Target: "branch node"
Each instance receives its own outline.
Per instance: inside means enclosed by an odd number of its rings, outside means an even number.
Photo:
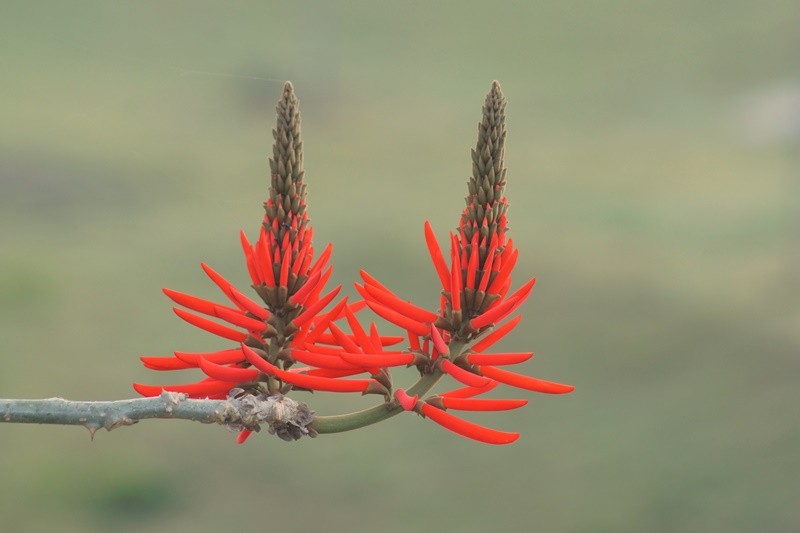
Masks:
[[[232,389],[228,401],[231,405],[231,413],[227,408],[220,416],[225,417],[219,421],[233,431],[240,431],[246,429],[259,432],[262,424],[266,424],[268,432],[286,441],[297,440],[306,435],[316,437],[316,431],[309,427],[314,418],[314,413],[306,404],[298,402],[279,393],[268,396],[263,394],[255,395],[247,393],[240,389]]]

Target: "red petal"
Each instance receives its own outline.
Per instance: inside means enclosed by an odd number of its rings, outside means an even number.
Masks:
[[[229,349],[220,351],[212,352],[192,353],[175,351],[174,353],[177,358],[194,367],[198,367],[200,358],[204,358],[212,362],[219,364],[225,364],[241,362],[245,360],[243,355],[240,349]]]
[[[256,267],[265,284],[269,287],[273,288],[276,286],[273,268],[273,259],[271,251],[271,231],[268,236],[267,230],[262,226],[255,249],[256,259]]]
[[[421,349],[419,340],[419,336],[409,331],[408,332],[408,337],[410,348],[415,351],[420,351]]]
[[[462,398],[467,398],[480,395],[493,389],[500,383],[491,379],[484,387],[466,387],[449,391],[439,395],[443,397]]]
[[[395,398],[400,405],[404,410],[409,411],[413,410],[417,403],[418,399],[418,395],[411,396],[406,393],[403,389],[397,389],[394,394]]]
[[[388,321],[402,328],[412,332],[418,335],[428,335],[428,326],[399,313],[380,304],[375,302],[368,301],[367,304],[374,312]]]
[[[209,278],[216,284],[225,295],[232,303],[236,304],[235,300],[232,298],[230,290],[232,284],[206,264],[201,262],[201,266],[204,271]]]
[[[306,279],[302,286],[288,299],[292,304],[299,305],[303,303],[305,299],[312,291],[315,288],[321,277],[321,272],[317,272]]]
[[[232,310],[218,306],[215,310],[217,317],[232,324],[253,332],[260,333],[264,331],[267,327],[263,321],[248,317],[238,311]]]
[[[465,287],[475,289],[475,282],[479,259],[479,248],[476,242],[472,244],[472,247],[469,260],[467,266],[467,278]],[[476,241],[478,233],[473,233],[473,240]]]
[[[300,248],[294,262],[291,267],[290,271],[299,277],[302,264],[306,260],[309,248],[311,244],[311,239],[298,242],[303,242],[302,248]]]
[[[378,354],[369,354],[342,352],[340,355],[342,359],[354,365],[357,365],[363,368],[386,368],[396,366],[413,364],[414,359],[414,355],[409,353],[397,352],[385,352]]]
[[[367,283],[364,288],[369,296],[365,296],[365,298],[379,303],[391,309],[416,321],[424,323],[429,322],[434,322],[438,316],[437,314],[412,304],[401,299],[392,293],[379,287]]]
[[[449,347],[445,342],[437,328],[431,323],[430,336],[433,343],[435,349],[441,354],[445,355],[449,353]]]
[[[360,348],[356,342],[342,331],[338,326],[331,322],[329,325],[329,329],[336,339],[336,341],[345,351],[349,351],[353,353],[357,353],[361,351]]]
[[[527,298],[530,294],[537,279],[533,278],[505,301],[496,306],[492,306],[489,310],[474,318],[470,322],[470,326],[477,330],[487,325],[501,321],[506,316],[518,308]]]
[[[246,358],[252,365],[266,374],[273,375],[285,382],[307,389],[334,392],[365,392],[371,383],[379,384],[372,379],[341,380],[305,374],[293,373],[282,370],[263,359],[245,345],[241,345]]]
[[[310,269],[309,274],[319,271],[322,271],[326,264],[332,253],[332,244],[329,242],[315,263]]]
[[[253,432],[254,431],[250,430],[245,429],[240,432],[237,437],[237,444],[243,444],[249,437]]]
[[[141,395],[150,397],[160,395],[163,390],[174,392],[181,392],[187,394],[193,398],[202,398],[214,395],[226,394],[230,389],[234,387],[235,383],[208,379],[200,382],[188,384],[155,386],[135,383],[133,385],[134,389]]]
[[[240,239],[243,252],[245,257],[247,270],[253,284],[258,286],[263,280],[256,266],[256,260],[252,246],[248,240],[243,230],[240,233]]]
[[[488,399],[458,398],[450,396],[448,397],[442,397],[442,404],[449,409],[473,411],[495,411],[516,409],[525,405],[529,402],[523,399]]]
[[[518,255],[518,250],[514,249],[509,258],[502,257],[502,264],[499,271],[487,290],[487,294],[497,294],[510,275],[515,265]]]
[[[288,279],[289,269],[291,262],[292,252],[284,246],[282,251],[283,255],[281,263],[279,285],[285,287],[288,285]],[[288,238],[289,234],[288,232],[284,236]]]
[[[371,285],[391,294],[395,294],[384,285],[380,283],[377,279],[373,277],[368,273],[362,269],[358,271],[365,283]]]
[[[502,326],[496,329],[477,343],[470,348],[475,352],[482,352],[498,341],[513,329],[518,324],[522,317],[519,315]]]
[[[450,286],[450,273],[446,265],[443,254],[429,221],[426,221],[424,228],[426,244],[428,248],[432,261],[440,280],[443,290],[449,290]]]
[[[377,346],[373,345],[372,340],[366,333],[358,320],[350,309],[345,305],[344,311],[351,330],[357,342],[361,349],[367,352],[377,352],[383,348],[380,344]]]
[[[325,331],[328,327],[333,317],[337,316],[341,309],[341,308],[345,306],[347,302],[347,298],[344,298],[330,311],[321,317],[314,325],[314,329],[312,330],[306,335],[304,340],[306,343],[323,342],[322,338],[326,336]],[[331,343],[335,343],[335,339],[331,339]]]
[[[171,300],[180,305],[198,312],[209,315],[214,316],[214,308],[216,304],[213,302],[187,294],[172,290],[164,287],[162,290]]]
[[[209,377],[222,381],[241,383],[253,381],[257,380],[260,373],[256,368],[244,368],[233,366],[222,366],[202,358],[199,360],[199,367]]]
[[[196,368],[196,365],[190,364],[178,358],[170,356],[141,356],[140,359],[146,368],[154,370],[175,370],[192,368]]]
[[[455,365],[447,359],[443,359],[441,365],[442,370],[463,384],[472,387],[484,387],[490,380],[486,377],[480,376]]]
[[[511,372],[490,366],[480,366],[480,371],[485,376],[505,384],[532,391],[553,394],[561,394],[568,393],[574,390],[574,386],[547,381]]]
[[[451,261],[452,265],[451,270],[451,278],[449,287],[451,295],[451,304],[453,312],[457,312],[461,310],[461,289],[462,291],[461,266],[456,241],[456,237],[451,234],[452,247],[451,256]]]
[[[326,295],[315,302],[308,307],[292,321],[296,326],[300,327],[314,317],[333,300],[341,289],[341,285],[339,285]]]
[[[421,409],[423,414],[446,429],[465,437],[489,444],[508,444],[515,441],[519,438],[519,433],[514,433],[504,432],[481,426],[454,416],[427,403],[423,403]]]
[[[483,273],[477,290],[486,291],[491,273],[493,264],[495,260],[497,245],[497,234],[493,233],[488,252],[483,267]]]
[[[350,363],[337,355],[335,356],[307,350],[300,350],[296,349],[292,351],[292,357],[298,362],[315,367],[342,370],[362,370],[362,367]]]
[[[187,322],[199,328],[207,331],[213,334],[238,342],[243,342],[248,335],[244,333],[224,326],[212,321],[185,311],[179,308],[173,308],[174,312],[181,318]]]
[[[307,375],[324,377],[335,378],[356,375],[365,372],[365,370],[360,368],[347,370],[343,369],[314,368],[313,368],[306,370]]]
[[[472,353],[467,355],[466,358],[467,362],[473,365],[507,365],[518,364],[528,360],[533,356],[533,352],[522,352],[520,353],[502,353],[486,354]]]
[[[269,312],[260,305],[242,293],[234,287],[230,286],[231,295],[237,304],[261,320],[266,320],[269,316]]]
[[[383,340],[380,335],[377,328],[375,322],[370,322],[370,332],[369,334],[372,346],[377,348],[373,351],[378,351],[378,352],[382,351],[383,345]]]

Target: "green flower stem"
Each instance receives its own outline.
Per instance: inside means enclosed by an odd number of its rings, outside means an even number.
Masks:
[[[310,425],[317,433],[334,433],[354,430],[380,422],[403,412],[403,408],[393,402],[379,405],[363,410],[342,415],[316,416],[314,420]],[[443,374],[440,370],[434,369],[433,373],[423,375],[417,382],[406,391],[411,396],[417,395],[422,396],[433,388]]]
[[[354,430],[380,422],[403,412],[403,408],[395,402],[389,402],[356,412],[341,415],[317,416],[310,425],[317,433],[334,433]],[[438,367],[434,366],[431,373],[422,375],[419,380],[405,392],[411,396],[423,396],[431,390],[444,374]],[[453,338],[449,346],[449,353],[439,355],[452,360],[461,355],[467,343],[462,339]]]

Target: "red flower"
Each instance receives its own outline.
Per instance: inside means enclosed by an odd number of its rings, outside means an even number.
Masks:
[[[520,363],[531,357],[533,353],[512,353],[488,354],[483,352],[514,328],[521,319],[519,315],[500,325],[524,303],[534,289],[535,277],[508,297],[518,253],[511,239],[506,240],[508,203],[504,194],[506,169],[503,164],[505,136],[505,101],[498,83],[494,82],[483,108],[483,119],[479,125],[477,148],[472,152],[473,174],[468,185],[469,194],[456,233],[450,235],[450,263],[449,267],[429,221],[424,226],[426,244],[442,287],[439,313],[431,313],[397,296],[367,273],[362,272],[363,286],[356,286],[371,309],[384,318],[407,331],[413,352],[430,359],[433,363],[420,371],[445,373],[467,387],[422,401],[411,401],[404,391],[397,390],[394,398],[405,410],[414,410],[456,433],[478,440],[497,444],[512,442],[519,435],[500,432],[471,423],[446,413],[443,409],[482,410],[510,409],[524,405],[524,400],[483,400],[470,397],[490,390],[498,382],[523,389],[554,394],[569,393],[574,387],[526,376],[496,367]],[[420,344],[420,337],[427,337],[433,342]]]
[[[402,341],[401,337],[381,337],[374,328],[367,335],[353,315],[364,304],[348,305],[345,298],[327,312],[323,311],[336,298],[341,285],[326,293],[325,286],[332,272],[328,263],[332,250],[330,243],[316,259],[312,243],[313,231],[309,223],[306,204],[299,106],[291,84],[287,83],[277,107],[278,116],[271,166],[271,188],[258,238],[251,244],[242,231],[241,240],[246,265],[253,287],[261,302],[247,296],[209,266],[202,264],[203,270],[222,292],[227,301],[219,303],[165,288],[164,293],[180,306],[173,309],[185,321],[235,344],[230,349],[203,353],[176,352],[172,357],[141,357],[146,367],[157,370],[200,369],[207,377],[195,383],[157,386],[133,384],[141,395],[156,396],[163,390],[183,392],[194,398],[225,398],[234,387],[251,392],[272,394],[293,389],[389,394],[389,383],[383,367],[414,362],[415,356],[388,351],[383,360],[384,346]],[[333,323],[347,319],[354,334],[346,334]],[[367,373],[368,378],[342,379],[347,376]],[[243,432],[239,440],[244,441],[249,432]]]

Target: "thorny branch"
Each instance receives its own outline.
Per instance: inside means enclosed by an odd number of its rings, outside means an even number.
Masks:
[[[164,391],[160,396],[112,401],[73,401],[60,398],[38,399],[0,399],[0,422],[70,425],[80,425],[86,427],[93,436],[100,427],[110,431],[119,427],[132,425],[146,419],[179,419],[223,425],[234,431],[245,429],[256,431],[265,425],[268,432],[288,441],[300,439],[303,435],[316,436],[316,432],[309,427],[314,418],[314,414],[307,405],[279,394],[271,396],[235,393],[242,391],[234,391],[226,400],[210,400],[190,399],[186,394]]]

